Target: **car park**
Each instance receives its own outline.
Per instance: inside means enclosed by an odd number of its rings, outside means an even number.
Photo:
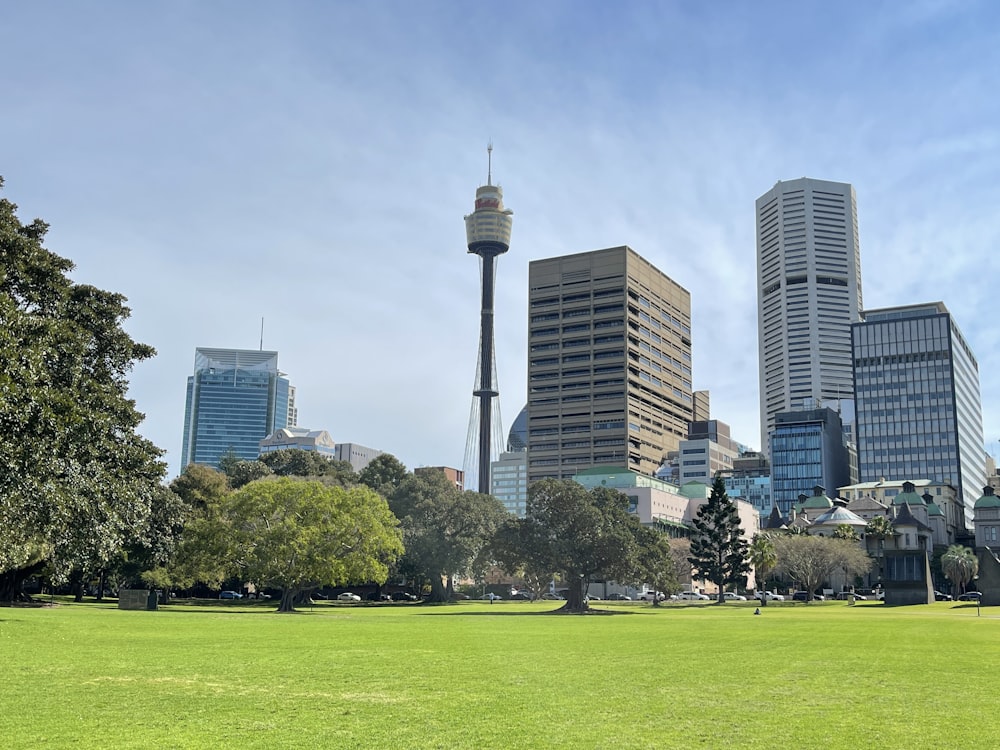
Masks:
[[[982,594],[978,591],[968,591],[958,596],[958,601],[980,601]]]
[[[723,594],[725,601],[747,601],[747,598],[745,596],[736,594],[735,592],[728,592],[728,591]]]
[[[338,601],[347,602],[360,602],[362,598],[358,595],[354,594],[350,592],[343,592],[337,596]]]
[[[243,594],[239,592],[235,591],[222,591],[219,595],[219,599],[223,599],[236,600],[243,598]]]
[[[951,601],[954,599],[951,595],[935,590],[934,595],[936,601]]]

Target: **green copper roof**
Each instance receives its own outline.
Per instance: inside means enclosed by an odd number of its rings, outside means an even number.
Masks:
[[[928,516],[944,516],[943,510],[935,503],[932,502],[927,504]]]
[[[911,505],[925,505],[925,502],[922,497],[914,491],[915,492],[904,492],[900,493],[893,498],[892,505],[900,505],[904,504]]]
[[[1000,497],[993,494],[986,494],[981,497],[975,502],[974,507],[975,509],[988,508],[995,508],[1000,507]]]

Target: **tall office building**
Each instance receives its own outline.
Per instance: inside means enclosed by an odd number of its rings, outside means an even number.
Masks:
[[[512,211],[504,208],[502,188],[492,185],[491,160],[486,185],[477,188],[474,212],[464,217],[466,225],[468,253],[479,256],[481,269],[481,300],[479,354],[477,361],[476,382],[468,435],[464,469],[466,480],[482,494],[488,494],[491,488],[490,479],[491,460],[499,452],[501,437],[500,415],[494,351],[494,297],[496,259],[509,250],[512,226]],[[492,143],[487,149],[491,159]]]
[[[963,509],[966,529],[972,529],[973,508],[986,482],[984,437],[977,360],[943,302],[865,311],[852,331],[858,430],[858,457],[860,481],[930,479],[933,483],[954,485]]]
[[[768,439],[779,412],[813,409],[825,402],[852,398],[851,324],[858,321],[862,303],[862,294],[855,192],[850,184],[804,178],[779,182],[756,201],[760,415],[762,451],[768,452]]]
[[[294,389],[277,367],[277,352],[269,351],[196,348],[194,375],[188,377],[181,461],[181,469],[192,462],[217,467],[222,457],[232,451],[242,460],[254,460],[258,457],[260,441],[280,428],[295,425]]]
[[[628,247],[624,246],[530,262],[529,267],[529,327],[528,482],[548,477],[571,478],[581,469],[597,465],[617,466],[652,476],[668,452],[676,450],[693,416],[691,358],[690,293]]]
[[[788,515],[800,495],[813,495],[814,488],[820,487],[831,494],[850,481],[849,451],[844,441],[842,423],[838,413],[828,407],[803,411],[783,412],[775,416],[775,427],[772,433],[770,464],[772,501],[783,515]]]

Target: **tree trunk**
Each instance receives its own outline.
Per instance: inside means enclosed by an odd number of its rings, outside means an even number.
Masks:
[[[74,602],[79,603],[83,602],[84,592],[84,575],[82,571],[75,571],[71,576],[70,580],[71,592],[74,597]]]
[[[444,603],[449,601],[448,594],[443,581],[443,577],[439,574],[435,574],[430,576],[431,590],[430,597],[426,600],[431,603]]]
[[[96,598],[98,602],[102,602],[104,598],[104,591],[106,583],[106,570],[102,569],[100,573],[99,578],[97,594]]]
[[[28,578],[43,569],[45,562],[40,561],[24,567],[6,571],[0,573],[0,602],[10,603],[21,602],[27,603],[34,601],[23,589],[24,583]]]
[[[586,588],[585,579],[581,578],[574,579],[570,577],[566,603],[559,611],[571,613],[584,613],[590,609],[585,592]]]
[[[291,613],[295,612],[295,601],[299,592],[298,589],[290,588],[285,587],[282,591],[281,597],[278,609],[278,613]]]

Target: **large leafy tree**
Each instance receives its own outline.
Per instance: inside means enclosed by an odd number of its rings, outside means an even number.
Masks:
[[[376,457],[363,468],[358,475],[358,481],[386,497],[390,496],[400,485],[407,476],[408,472],[404,464],[391,454],[383,453]]]
[[[667,535],[656,529],[639,526],[636,530],[636,540],[637,544],[635,580],[652,586],[655,592],[670,594],[680,589],[677,563]],[[660,597],[653,595],[653,607],[660,607]]]
[[[357,476],[349,462],[334,460],[316,452],[295,448],[273,451],[263,454],[259,460],[274,474],[280,476],[315,477],[324,477],[334,480],[330,483],[349,486],[356,484],[358,480]]]
[[[623,581],[633,580],[639,576],[639,535],[641,527],[636,517],[628,513],[626,497],[617,491],[601,487],[589,491],[572,480],[544,479],[529,486],[525,517],[509,524],[504,532],[503,551],[498,553],[501,562],[509,571],[519,565],[560,574],[568,587],[568,597],[562,611],[582,613],[590,609],[585,592],[590,581],[597,576]]]
[[[727,495],[723,479],[715,477],[708,502],[701,506],[692,522],[695,530],[691,538],[691,548],[688,560],[696,574],[718,585],[718,601],[723,604],[725,588],[729,586],[738,587],[745,579],[749,571],[748,549],[749,545],[743,535],[737,508]]]
[[[486,567],[490,541],[507,516],[504,506],[494,497],[460,489],[439,470],[425,469],[406,476],[389,498],[390,507],[401,522],[405,552],[400,564],[401,571],[430,579],[431,589],[430,602],[443,602],[449,599],[449,587],[454,574],[479,573]]]
[[[248,580],[260,585],[282,588],[279,612],[293,612],[295,601],[302,592],[319,586],[371,580],[385,582],[391,564],[402,551],[398,522],[383,499],[366,487],[345,488],[328,486],[317,481],[286,477],[256,481],[226,497],[222,504],[220,519],[228,533],[229,551],[235,568]]]
[[[755,572],[756,586],[758,592],[766,591],[766,576],[774,569],[777,562],[777,557],[774,542],[772,535],[766,532],[760,532],[754,535],[749,548],[749,556]],[[767,605],[767,597],[761,595],[761,605]]]
[[[18,598],[23,577],[46,563],[58,581],[74,570],[96,571],[105,567],[145,526],[153,494],[165,470],[160,450],[135,432],[143,417],[127,397],[127,377],[134,365],[155,355],[151,347],[135,342],[121,327],[130,312],[121,295],[73,282],[68,275],[74,264],[43,247],[47,226],[41,219],[22,225],[13,203],[0,198],[0,417],[0,599]]]
[[[950,545],[941,557],[941,564],[944,575],[953,583],[955,596],[964,593],[966,585],[978,574],[979,565],[977,558],[972,550],[962,545]]]
[[[806,535],[789,535],[783,534],[773,538],[777,559],[776,571],[786,575],[798,582],[811,598],[814,591],[838,569],[843,569],[848,577],[865,573],[871,568],[871,558],[853,541],[830,537]]]

